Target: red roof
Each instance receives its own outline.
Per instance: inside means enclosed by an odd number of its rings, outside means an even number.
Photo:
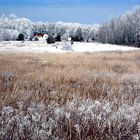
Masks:
[[[38,33],[36,34],[34,34],[34,36],[38,36],[43,37],[44,35],[45,34]]]

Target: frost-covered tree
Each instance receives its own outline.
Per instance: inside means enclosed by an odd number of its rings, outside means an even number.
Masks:
[[[135,8],[131,11],[130,11],[123,15],[115,19],[113,19],[109,22],[102,25],[99,30],[98,33],[98,41],[105,43],[118,44],[127,45],[131,45],[135,46],[140,47],[140,7],[136,7],[138,8]]]
[[[35,23],[31,23],[33,24],[32,33],[46,33],[48,30],[48,23],[44,22],[39,22]]]
[[[0,27],[1,31],[2,29],[6,30],[4,29],[9,29],[17,31],[20,33],[24,34],[26,38],[29,38],[31,34],[32,28],[32,23],[29,19],[23,18],[18,18],[16,15],[12,14],[8,17],[4,16],[0,17]]]
[[[18,36],[19,32],[17,30],[9,29],[0,29],[0,41],[5,41],[16,40]]]
[[[29,19],[25,18],[18,18],[16,15],[12,14],[8,16],[6,16],[4,15],[0,17],[0,29],[3,30],[7,29],[14,30],[18,32],[18,34],[22,34],[26,37],[24,38],[29,40],[35,33],[45,33],[54,38],[55,38],[56,41],[60,41],[61,39],[61,37],[66,36],[73,38],[73,40],[78,41],[86,41],[90,39],[91,40],[95,39],[95,32],[98,27],[94,25],[84,25],[77,23],[68,23],[58,22],[54,24],[50,24],[46,22],[39,22],[35,23],[30,21]]]
[[[79,27],[75,32],[74,36],[71,36],[73,41],[83,41],[82,31],[83,30]]]

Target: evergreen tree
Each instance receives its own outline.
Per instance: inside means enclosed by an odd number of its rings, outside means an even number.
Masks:
[[[17,39],[19,41],[24,41],[24,35],[21,33],[20,33]]]

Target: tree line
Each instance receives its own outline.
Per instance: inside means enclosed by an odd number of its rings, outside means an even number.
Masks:
[[[140,47],[140,7],[137,7],[121,16],[112,19],[108,22],[101,25],[94,24],[92,25],[86,25],[75,23],[68,23],[58,22],[54,24],[52,24],[45,22],[33,22],[30,20],[26,18],[18,18],[16,15],[12,14],[11,15],[7,17],[5,16],[1,16],[0,19],[0,40],[6,40],[4,41],[13,40],[17,40],[19,37],[19,35],[23,34],[25,38],[25,39],[30,40],[32,40],[31,39],[35,33],[45,33],[52,37],[57,41],[61,41],[61,38],[70,37],[71,37],[73,41],[97,41],[102,43],[106,43],[124,45],[129,45],[133,46]]]
[[[132,10],[127,12],[123,15],[117,18],[111,19],[111,21],[102,25],[99,29],[98,34],[98,41],[103,43],[107,43],[114,44],[124,45],[140,47],[140,7],[137,7]]]
[[[73,38],[74,41],[86,41],[93,40],[95,39],[97,30],[99,25],[86,25],[75,23],[68,23],[58,22],[54,24],[47,23],[43,22],[33,22],[30,20],[26,18],[18,18],[16,15],[12,14],[9,16],[1,16],[0,19],[0,40],[6,40],[4,41],[13,40],[17,40],[19,34],[23,34],[25,38],[25,39],[30,40],[32,40],[31,39],[35,33],[43,33],[47,34],[52,37],[59,41],[61,41],[61,38],[64,37],[69,37]]]

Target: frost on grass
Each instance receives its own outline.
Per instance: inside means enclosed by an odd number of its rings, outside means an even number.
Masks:
[[[5,71],[6,72],[2,72],[0,75],[0,76],[3,80],[3,87],[11,87],[13,84],[13,80],[16,78],[17,74],[13,72]]]
[[[103,137],[106,139],[121,139],[125,138],[130,139],[135,139],[139,137],[140,125],[139,119],[140,111],[139,113],[140,108],[140,104],[138,103],[132,106],[125,104],[120,107],[116,110],[113,110],[113,104],[106,101],[99,101],[88,99],[75,98],[67,101],[64,105],[59,104],[52,100],[47,106],[44,102],[31,102],[29,106],[25,109],[25,102],[18,102],[17,107],[13,107],[7,106],[2,108],[1,112],[0,121],[0,138],[3,139],[44,139],[67,139],[71,138],[80,139],[86,139],[91,137],[96,139],[97,134],[99,138]]]

